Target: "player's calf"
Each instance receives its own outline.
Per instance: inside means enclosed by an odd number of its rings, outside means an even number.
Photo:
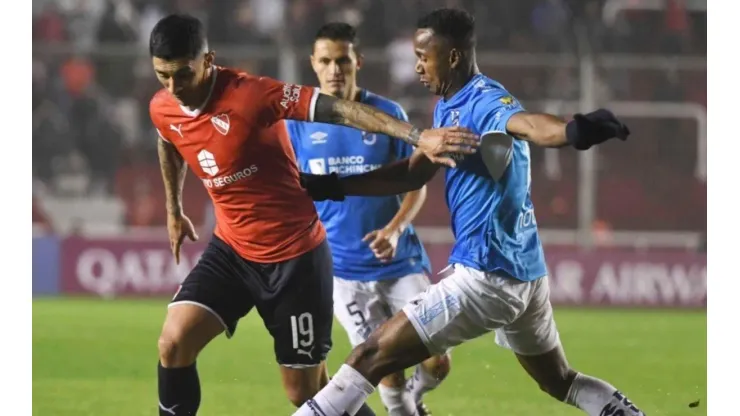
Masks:
[[[449,374],[451,367],[450,355],[447,353],[443,355],[434,356],[428,359],[416,366],[414,373],[406,382],[406,387],[413,397],[415,403],[421,403],[423,396],[430,391],[436,389],[447,376]]]
[[[197,355],[207,343],[223,331],[223,327],[219,320],[210,312],[196,304],[175,304],[170,307],[158,342],[159,352],[158,377],[159,409],[159,416],[165,416],[178,414],[189,415],[195,415],[199,407],[201,397],[199,379],[195,363]]]
[[[561,344],[545,354],[529,356],[517,354],[517,358],[523,367],[538,384],[541,390],[558,400],[576,407],[582,410],[590,416],[645,416],[638,408],[613,386],[602,380],[577,372],[570,367],[566,359]]]
[[[280,366],[280,370],[282,378],[283,387],[288,399],[294,406],[299,407],[309,399],[313,397],[320,389],[328,383],[328,375],[324,361],[320,364],[312,367],[293,368],[286,366]]]

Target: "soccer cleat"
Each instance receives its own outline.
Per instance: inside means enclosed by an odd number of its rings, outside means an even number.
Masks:
[[[422,402],[421,402],[417,404],[417,412],[418,416],[432,416],[432,414],[428,407]]]

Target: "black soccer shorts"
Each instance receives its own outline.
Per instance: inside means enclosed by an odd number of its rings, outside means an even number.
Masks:
[[[297,367],[316,365],[325,359],[332,346],[331,335],[333,320],[333,267],[330,249],[326,240],[311,251],[292,259],[276,263],[258,263],[244,259],[222,240],[214,236],[196,265],[185,279],[170,305],[181,303],[198,304],[215,314],[224,326],[228,338],[234,334],[238,321],[255,306],[273,339],[275,354],[278,364]]]

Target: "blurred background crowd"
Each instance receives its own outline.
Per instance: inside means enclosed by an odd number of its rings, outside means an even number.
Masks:
[[[361,86],[401,102],[415,123],[429,127],[436,98],[417,85],[411,39],[417,17],[436,7],[463,7],[475,15],[477,26],[480,70],[501,82],[530,109],[551,111],[568,118],[584,104],[611,107],[627,121],[634,135],[628,143],[609,143],[586,156],[570,150],[549,151],[532,147],[533,196],[539,227],[552,230],[586,230],[604,244],[618,240],[619,231],[634,240],[635,230],[655,244],[701,248],[706,225],[706,1],[679,0],[215,0],[33,0],[33,144],[34,222],[37,228],[64,233],[123,230],[164,225],[164,200],[156,153],[156,135],[149,120],[148,102],[159,86],[153,74],[147,48],[149,31],[160,18],[172,12],[189,12],[206,23],[218,63],[293,82],[316,84],[308,60],[314,33],[324,22],[345,21],[358,27],[366,63],[359,76]],[[417,221],[422,226],[447,226],[449,216],[442,200],[443,184],[440,174],[430,186],[430,200]],[[209,199],[198,180],[186,180],[185,207],[194,222],[209,227]]]

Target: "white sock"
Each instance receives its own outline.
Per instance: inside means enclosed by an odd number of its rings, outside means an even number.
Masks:
[[[576,375],[567,395],[565,402],[574,406],[584,411],[590,416],[615,416],[619,415],[628,416],[644,416],[644,414],[630,401],[614,387],[605,381],[580,373]]]
[[[348,365],[343,364],[327,385],[311,399],[302,405],[292,416],[342,416],[346,414],[355,415],[367,398],[376,389],[360,373]]]
[[[441,384],[441,380],[439,380],[431,374],[427,372],[421,364],[418,364],[413,375],[406,381],[406,388],[410,393],[415,404],[420,403],[424,394],[436,388]]]
[[[382,402],[385,406],[389,416],[413,416],[417,414],[416,409],[416,405],[411,394],[403,387],[390,387],[380,384],[378,387],[378,391]]]

